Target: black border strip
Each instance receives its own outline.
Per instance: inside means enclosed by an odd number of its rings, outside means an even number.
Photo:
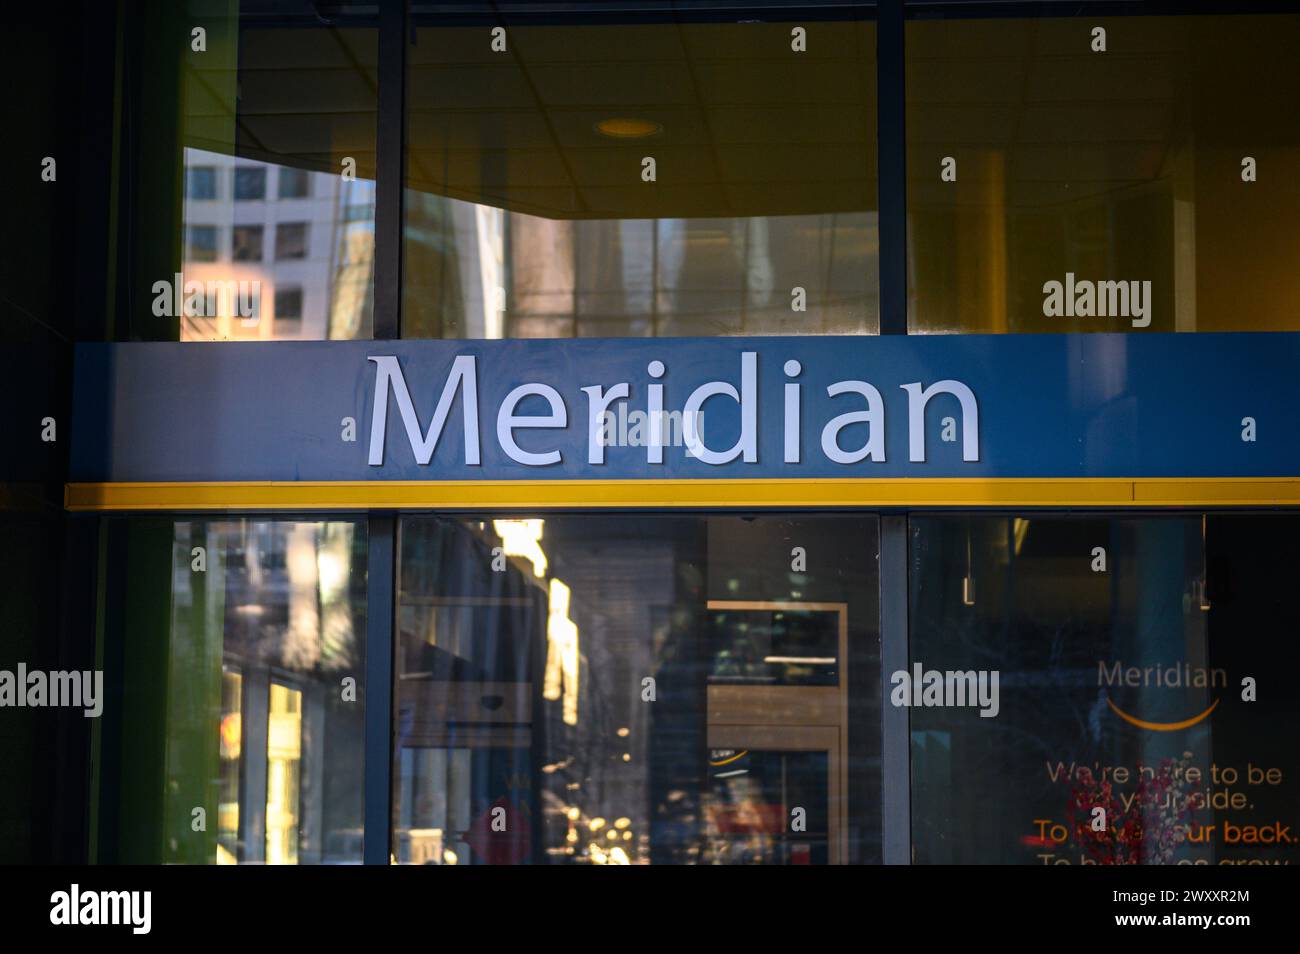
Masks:
[[[405,179],[405,80],[409,8],[408,0],[383,0],[380,10],[379,33],[379,77],[376,158],[376,195],[373,329],[372,336],[376,341],[401,338],[403,199]]]

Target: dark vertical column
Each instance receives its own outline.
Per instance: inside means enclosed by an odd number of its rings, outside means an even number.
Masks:
[[[405,175],[404,135],[405,81],[409,7],[407,0],[381,0],[379,25],[379,75],[376,174],[376,198],[373,338],[394,339],[401,336],[403,198]]]
[[[907,281],[904,17],[903,0],[880,0],[877,6],[878,136],[878,201],[881,334],[907,334]],[[909,864],[911,859],[910,809],[910,736],[908,708],[891,705],[891,673],[908,668],[909,603],[908,572],[908,516],[889,515],[881,517],[880,552],[882,715],[882,861],[887,864]]]
[[[128,520],[107,520],[108,538],[106,542],[103,629],[104,711],[100,718],[99,787],[97,864],[162,864],[166,839],[169,664],[171,660],[174,528],[170,518],[134,517]]]
[[[882,859],[885,864],[911,864],[910,810],[910,743],[909,710],[905,707],[895,707],[890,701],[892,672],[908,669],[909,605],[908,555],[908,518],[904,515],[886,515],[881,518],[880,547],[880,584],[882,707]]]
[[[371,514],[368,523],[367,622],[365,694],[364,863],[388,865],[390,852],[392,701],[393,685],[394,615],[396,601],[397,517],[391,514]],[[409,12],[409,0],[381,0],[379,27],[379,80],[377,133],[374,320],[373,337],[377,340],[401,337],[403,199],[405,176],[405,82]]]
[[[77,16],[82,28],[80,48],[81,68],[77,93],[80,106],[75,122],[69,118],[63,126],[77,129],[78,163],[74,206],[68,219],[75,222],[75,249],[67,254],[66,261],[74,261],[78,278],[67,291],[73,302],[73,338],[78,341],[114,340],[115,334],[117,263],[118,243],[110,241],[116,225],[115,202],[118,190],[117,133],[121,107],[123,26],[116,4],[84,4]]]
[[[64,671],[94,672],[96,668],[95,649],[100,518],[96,516],[64,516],[63,521],[63,551],[59,575],[59,614],[58,669]],[[58,740],[53,756],[55,766],[54,787],[48,804],[54,823],[50,848],[52,861],[62,864],[86,864],[89,858],[89,811],[92,719],[85,718],[81,708],[58,709]]]
[[[183,262],[185,109],[182,80],[188,56],[194,56],[187,41],[192,26],[186,5],[152,1],[146,5],[125,5],[121,39],[114,32],[111,42],[120,45],[122,67],[118,102],[117,157],[121,170],[116,200],[110,207],[110,222],[116,226],[116,280],[113,337],[117,340],[178,341],[180,337],[181,317],[154,316],[151,305],[153,283],[179,273]]]
[[[244,674],[241,719],[243,727],[243,768],[240,774],[240,804],[247,807],[240,812],[239,824],[242,829],[243,852],[238,860],[243,864],[264,864],[266,859],[267,831],[267,794],[270,680],[267,668],[250,666]]]
[[[388,864],[390,850],[391,758],[394,626],[397,544],[396,530],[397,518],[390,514],[374,514],[369,518],[368,545],[366,664],[365,678],[364,859],[365,864]]]
[[[907,334],[907,282],[905,101],[904,28],[903,0],[881,0],[877,5],[878,137],[878,188],[880,323],[880,334]]]

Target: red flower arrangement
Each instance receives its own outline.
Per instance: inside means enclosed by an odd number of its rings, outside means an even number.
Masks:
[[[1067,816],[1074,837],[1089,860],[1097,864],[1166,864],[1172,861],[1176,849],[1184,840],[1183,832],[1192,819],[1193,810],[1184,792],[1184,776],[1192,754],[1185,753],[1181,759],[1164,759],[1153,772],[1138,766],[1139,780],[1127,809],[1110,781],[1098,782],[1091,772],[1080,772],[1073,778]],[[1096,808],[1105,809],[1106,826],[1103,830],[1093,830],[1093,813]]]

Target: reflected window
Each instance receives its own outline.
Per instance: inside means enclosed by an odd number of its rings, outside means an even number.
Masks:
[[[266,195],[266,169],[261,167],[236,166],[234,170],[234,198],[239,201],[264,200]]]
[[[279,223],[276,228],[276,260],[302,259],[307,257],[307,223],[296,223]]]
[[[279,170],[278,177],[278,198],[283,199],[291,199],[304,198],[308,197],[310,179],[306,170],[284,167]]]
[[[99,860],[124,863],[271,864],[358,863],[362,860],[366,569],[365,524],[346,521],[222,520],[174,523],[135,518],[112,522],[109,546],[123,556],[123,572],[140,575],[140,587],[117,589],[105,639],[105,681],[124,703],[105,715],[99,742],[108,753],[98,794],[101,823]]]
[[[394,763],[393,854],[401,864],[814,864],[880,861],[879,656],[875,518],[602,516],[490,519],[407,518],[401,526]],[[818,555],[805,565],[790,557],[797,544]]]
[[[1243,680],[1263,672],[1290,672],[1297,654],[1294,643],[1273,636],[1300,623],[1300,610],[1280,594],[1292,590],[1294,541],[1300,522],[1291,516],[1228,515],[1121,518],[1032,515],[1021,517],[924,516],[911,520],[911,669],[943,674],[943,688],[910,685],[913,859],[920,864],[1295,864],[1296,844],[1269,838],[1296,802],[1288,786],[1300,768],[1288,729],[1300,714],[1300,698],[1288,680],[1274,681],[1270,699],[1246,700]],[[991,706],[958,697],[948,674],[999,674]]]
[[[217,177],[215,168],[207,166],[191,167],[186,169],[187,197],[196,200],[212,200],[216,198],[216,185]]]
[[[1300,195],[1293,186],[1296,148],[1291,117],[1300,94],[1300,74],[1289,66],[1300,43],[1300,19],[1292,15],[1235,15],[997,18],[964,19],[937,14],[905,23],[909,321],[911,332],[1171,332],[1299,329],[1300,272],[1294,266],[1294,223],[1300,215]]]
[[[368,338],[373,324],[374,199],[378,15],[374,5],[334,4],[328,11],[294,0],[214,6],[193,0],[143,0],[125,25],[123,94],[131,100],[125,108],[148,131],[148,148],[123,147],[120,185],[128,249],[121,256],[118,339],[199,341]],[[179,272],[181,284],[230,285],[269,303],[265,310],[220,306],[215,311],[177,308],[185,290],[159,295],[158,282],[173,284]],[[302,287],[302,314],[291,324],[271,319],[270,303],[282,287]],[[171,39],[204,28],[207,48],[201,53]],[[189,240],[194,230],[211,230],[232,243],[197,246]]]
[[[640,23],[586,4],[562,24],[510,23],[510,12],[496,12],[484,26],[451,25],[435,5],[412,4],[416,41],[408,50],[403,333],[408,337],[514,338],[873,333],[878,329],[875,24],[867,4],[836,3],[797,23],[736,17],[705,23],[651,3]],[[511,55],[502,57],[479,39],[505,15]],[[795,25],[806,31],[807,53],[791,49]]]
[[[711,605],[715,627],[715,646],[710,681],[716,684],[802,685],[836,685],[846,648],[842,644],[846,632],[844,607],[811,605],[798,602],[764,604],[744,601],[713,601]]]
[[[216,262],[218,257],[218,234],[215,226],[200,226],[196,225],[187,227],[186,234],[186,260],[193,262]]]
[[[303,292],[301,288],[281,288],[276,290],[275,303],[275,321],[302,322]]]
[[[232,261],[239,262],[260,262],[263,258],[263,237],[264,231],[262,225],[242,225],[233,227],[232,232]]]

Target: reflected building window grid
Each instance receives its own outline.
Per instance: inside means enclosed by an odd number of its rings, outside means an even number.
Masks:
[[[369,326],[372,312],[374,192],[373,183],[347,182],[336,176],[279,167],[280,174],[301,172],[303,182],[317,181],[315,187],[292,199],[241,202],[234,205],[201,200],[186,200],[186,228],[189,240],[182,268],[182,281],[225,286],[230,282],[257,283],[255,316],[246,319],[232,296],[219,296],[188,311],[182,318],[182,340],[288,338],[359,338]],[[218,154],[187,149],[187,168],[228,168],[234,160]],[[219,235],[229,234],[229,259],[222,254]],[[268,167],[244,166],[243,171],[267,172]],[[312,242],[312,231],[331,240]],[[273,235],[274,249],[266,249],[267,235]],[[280,304],[291,309],[283,315],[278,311]]]

